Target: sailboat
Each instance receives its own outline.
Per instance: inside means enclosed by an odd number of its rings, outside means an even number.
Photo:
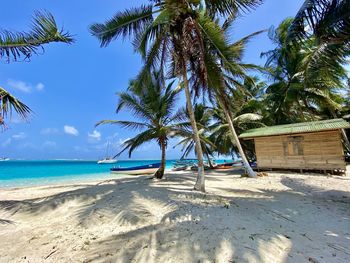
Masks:
[[[106,157],[103,159],[97,161],[98,164],[112,164],[117,162],[117,159],[114,158],[109,156],[109,152],[110,142],[108,142],[107,145],[106,153]]]

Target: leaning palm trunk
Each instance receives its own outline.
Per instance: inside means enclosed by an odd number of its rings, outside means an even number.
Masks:
[[[187,107],[188,112],[193,132],[194,140],[195,141],[196,153],[198,161],[198,174],[196,182],[194,189],[200,191],[205,192],[205,179],[204,168],[203,153],[200,139],[196,122],[195,117],[193,110],[193,106],[191,100],[191,96],[189,88],[189,84],[188,82],[186,69],[185,64],[184,62],[182,65],[182,71],[183,83],[185,91]]]
[[[343,143],[347,151],[348,150],[349,152],[350,148],[350,142],[345,130],[343,129],[341,129],[341,133],[343,138]],[[338,118],[334,111],[332,111],[332,115],[334,119]]]
[[[212,161],[211,162],[210,157],[207,151],[205,151],[205,154],[208,160],[208,164],[210,168],[214,168]]]
[[[166,156],[166,144],[165,142],[161,142],[161,153],[162,151],[161,158],[161,165],[159,169],[155,174],[154,177],[158,179],[162,179],[164,175],[165,168]]]
[[[243,164],[247,173],[249,177],[256,177],[256,174],[250,166],[249,162],[248,161],[241,145],[233,124],[230,112],[229,111],[225,105],[225,103],[223,102],[221,97],[219,97],[217,98],[225,114],[229,128],[230,132],[230,137],[233,144],[237,146],[238,150],[243,162]]]

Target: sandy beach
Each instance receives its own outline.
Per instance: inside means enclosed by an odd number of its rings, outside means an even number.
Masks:
[[[126,177],[110,181],[0,190],[0,262],[227,262],[350,262],[350,178],[338,176],[304,175],[288,173],[269,173],[269,176],[255,179],[244,178],[224,172],[208,173],[206,183],[208,193],[204,194],[193,191],[194,177],[192,172],[167,173],[165,180],[151,180],[147,177]]]

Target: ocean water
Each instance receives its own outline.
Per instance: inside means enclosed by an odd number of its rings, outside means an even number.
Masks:
[[[97,180],[105,180],[117,177],[118,175],[111,176],[109,169],[113,167],[130,167],[139,165],[143,165],[160,162],[157,160],[137,160],[119,161],[114,164],[106,164],[100,165],[93,161],[58,160],[15,161],[9,160],[11,161],[0,161],[0,188],[8,188],[28,186],[34,186],[54,184],[79,182]],[[171,160],[166,162],[166,169],[171,169],[175,160]]]
[[[0,189],[4,188],[25,187],[47,185],[66,183],[77,183],[98,180],[106,180],[119,177],[115,174],[111,175],[110,168],[115,167],[130,167],[155,163],[159,163],[159,160],[121,160],[114,164],[98,164],[94,161],[68,160],[12,160],[8,161],[0,161]],[[168,160],[166,163],[166,169],[171,169],[176,161],[177,160]],[[217,163],[222,163],[224,160],[216,160]]]

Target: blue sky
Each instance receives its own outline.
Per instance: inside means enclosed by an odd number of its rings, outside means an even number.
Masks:
[[[79,0],[53,0],[49,1],[39,0],[28,1],[14,0],[2,3],[2,10],[6,10],[0,17],[0,27],[12,30],[27,30],[34,10],[47,10],[53,13],[58,23],[75,35],[76,42],[72,45],[56,44],[47,45],[45,55],[33,56],[30,62],[14,63],[8,64],[0,62],[0,85],[18,97],[33,109],[34,113],[29,122],[25,123],[14,116],[9,124],[10,128],[0,134],[0,156],[7,156],[13,158],[38,159],[67,158],[96,159],[104,155],[107,141],[113,141],[117,152],[120,143],[134,134],[114,126],[94,128],[96,122],[103,119],[129,119],[134,118],[125,111],[116,116],[114,112],[117,99],[115,93],[126,89],[129,80],[137,74],[141,65],[141,59],[134,52],[128,41],[117,40],[107,48],[100,48],[97,40],[90,35],[87,27],[94,22],[101,22],[115,14],[115,12],[147,2],[139,0],[119,1],[106,0],[102,1],[92,0],[87,1]],[[235,25],[232,35],[233,40],[242,37],[255,31],[278,25],[284,18],[295,15],[303,0],[266,0],[264,4],[252,12],[240,18]],[[255,38],[248,48],[245,57],[246,62],[260,64],[264,63],[259,54],[274,47],[265,34]],[[132,156],[136,159],[159,159],[159,148],[154,142],[141,148]],[[181,155],[179,149],[173,149],[170,145],[167,158],[177,158]],[[122,155],[121,159],[126,159],[127,155]]]

